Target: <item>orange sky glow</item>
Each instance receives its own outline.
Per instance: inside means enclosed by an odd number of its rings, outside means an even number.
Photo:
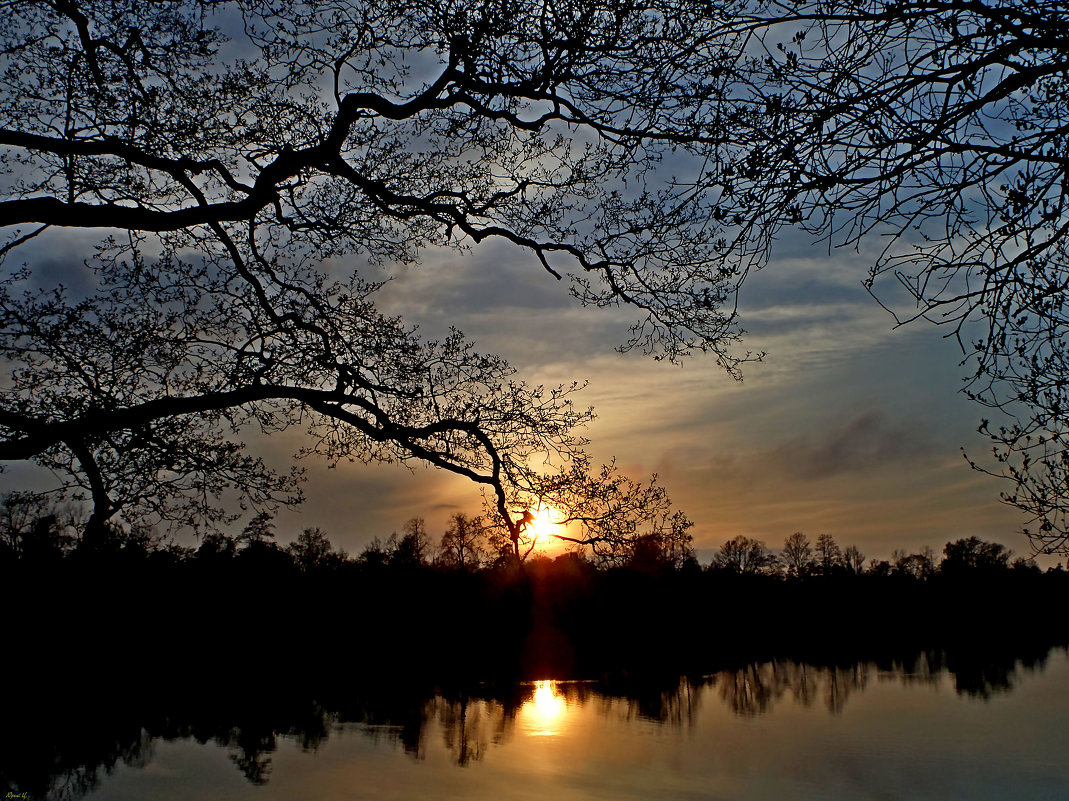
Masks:
[[[999,502],[1000,482],[970,470],[961,453],[982,458],[990,448],[976,432],[980,410],[961,395],[961,354],[939,329],[919,325],[895,330],[891,319],[862,288],[866,254],[813,256],[811,245],[774,261],[744,288],[739,311],[748,333],[742,347],[767,353],[764,361],[747,365],[740,383],[697,354],[680,367],[614,351],[630,320],[625,310],[577,309],[557,282],[513,251],[500,246],[478,247],[470,255],[428,254],[423,265],[402,272],[383,291],[385,308],[397,312],[419,310],[428,336],[455,324],[483,350],[504,354],[528,383],[590,382],[576,401],[593,405],[599,417],[585,431],[596,463],[615,458],[624,471],[639,481],[656,472],[675,503],[694,521],[694,548],[704,564],[724,541],[742,533],[776,548],[794,531],[832,534],[842,546],[854,544],[871,558],[888,558],[892,550],[932,547],[938,554],[947,541],[974,535],[1006,544],[1018,554],[1030,554],[1021,514]],[[430,469],[352,464],[328,470],[310,460],[305,508],[280,514],[278,532],[322,525],[334,543],[356,554],[370,539],[397,531],[411,517],[424,517],[433,540],[441,535],[451,513],[481,511],[480,491],[465,480]],[[279,438],[268,448],[284,459],[296,443]],[[563,547],[546,543],[546,523],[539,523],[540,550],[557,554]]]

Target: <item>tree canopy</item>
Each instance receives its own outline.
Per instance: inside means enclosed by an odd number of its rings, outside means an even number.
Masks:
[[[721,216],[737,223],[730,244],[737,258],[765,259],[773,233],[791,225],[874,255],[866,285],[903,323],[922,318],[947,328],[958,341],[972,376],[965,391],[996,416],[979,427],[992,440],[995,466],[973,458],[972,465],[1010,481],[1004,500],[1026,511],[1035,527],[1027,530],[1039,550],[1065,552],[1069,479],[1066,346],[1067,230],[1067,80],[1069,36],[1065,5],[1046,0],[782,2],[746,3],[725,26],[738,37],[730,92],[721,95],[720,111],[732,120],[723,154],[704,180],[723,186]]]
[[[434,247],[469,248],[491,238],[507,241],[589,306],[629,306],[637,319],[624,346],[673,361],[703,350],[733,375],[751,355],[738,348],[737,291],[749,272],[767,262],[777,232],[792,226],[849,246],[880,242],[867,282],[888,306],[890,286],[909,290],[901,319],[926,318],[950,327],[975,373],[971,397],[1011,417],[987,427],[1002,474],[1013,483],[1005,498],[1033,515],[1039,547],[1066,548],[1066,362],[1064,356],[1066,119],[1065,8],[1051,2],[790,2],[730,0],[408,2],[209,0],[12,1],[0,39],[1,228],[0,355],[11,367],[0,396],[0,463],[35,460],[92,501],[91,525],[138,514],[208,528],[225,520],[227,491],[258,507],[299,498],[299,472],[277,473],[249,454],[240,441],[247,432],[306,428],[309,452],[337,460],[425,462],[486,486],[494,508],[519,554],[524,510],[546,491],[574,504],[588,545],[643,530],[632,523],[605,525],[604,511],[646,520],[645,510],[612,497],[625,486],[613,471],[586,470],[580,429],[593,414],[572,404],[577,386],[528,386],[498,357],[479,353],[458,331],[434,342],[376,304],[384,273]],[[37,247],[64,229],[82,229],[90,256],[61,282],[47,279]],[[666,518],[654,529],[685,540],[688,522]]]
[[[690,346],[713,347],[731,335],[731,324],[688,268],[703,263],[704,239],[663,218],[667,209],[697,213],[662,192],[615,190],[627,175],[641,183],[649,162],[615,132],[624,110],[621,74],[600,87],[598,45],[577,58],[569,41],[597,26],[602,15],[553,23],[535,10],[419,4],[127,2],[13,4],[2,40],[4,184],[0,223],[8,231],[1,301],[3,358],[13,367],[2,398],[0,460],[36,460],[93,502],[89,526],[142,515],[208,528],[228,519],[223,494],[235,491],[255,507],[298,499],[298,473],[278,474],[247,453],[238,437],[250,430],[308,429],[309,450],[331,460],[423,461],[484,484],[519,554],[522,505],[539,477],[533,466],[551,460],[566,475],[585,441],[575,431],[593,415],[571,404],[576,386],[528,387],[501,358],[481,354],[457,331],[440,341],[423,341],[406,321],[379,312],[374,297],[382,282],[352,264],[408,264],[429,246],[463,247],[496,236],[532,253],[547,271],[562,277],[550,260],[562,255],[574,264],[573,290],[586,304],[632,303],[646,312],[631,342],[672,357]],[[47,286],[33,263],[12,264],[53,228],[84,228],[99,234],[82,276]],[[659,25],[630,15],[603,45],[634,52],[643,30],[665,39]],[[584,144],[563,123],[571,119],[596,135]],[[655,126],[658,103],[650,102],[642,126]],[[580,107],[566,98],[573,93],[591,95]],[[645,80],[660,67],[648,53]],[[337,264],[352,272],[338,281]]]

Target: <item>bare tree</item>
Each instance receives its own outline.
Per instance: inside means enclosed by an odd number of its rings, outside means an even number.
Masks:
[[[596,560],[604,564],[621,564],[633,558],[637,548],[648,550],[652,546],[664,563],[679,567],[692,553],[690,528],[694,525],[682,512],[674,508],[666,490],[654,475],[646,482],[637,482],[618,472],[614,461],[595,471],[585,456],[573,459],[572,463],[555,473],[543,476],[532,485],[532,491],[539,503],[564,512],[552,536],[559,541],[589,549]],[[531,532],[521,531],[525,555],[534,548],[536,541]]]
[[[759,574],[767,572],[777,564],[777,558],[761,541],[740,535],[723,544],[713,562],[718,567],[739,574]]]
[[[794,532],[785,539],[782,557],[782,561],[787,571],[788,576],[799,577],[806,575],[812,567],[813,559],[813,551],[809,539],[801,532]]]
[[[431,547],[429,535],[427,534],[425,521],[418,517],[407,520],[403,528],[403,534],[398,538],[395,534],[391,536],[390,541],[391,548],[390,559],[390,564],[411,567],[424,567],[429,561]]]
[[[0,257],[28,254],[57,227],[100,232],[94,257],[67,282],[89,288],[74,295],[58,285],[34,286],[34,270],[7,269],[0,293],[0,356],[17,366],[0,408],[0,461],[34,460],[64,477],[63,488],[92,502],[91,525],[142,515],[207,529],[225,520],[226,492],[261,508],[298,500],[298,473],[278,474],[244,452],[239,433],[308,427],[311,451],[331,460],[419,460],[486,485],[518,555],[519,526],[512,500],[532,490],[537,457],[568,461],[584,443],[573,431],[592,416],[571,406],[573,387],[529,387],[515,381],[503,360],[476,353],[458,332],[432,343],[374,307],[378,279],[329,280],[320,263],[361,260],[379,265],[412,263],[426,246],[468,247],[493,236],[531,254],[539,268],[560,280],[570,264],[573,294],[591,305],[631,304],[643,313],[628,343],[674,359],[691,348],[714,351],[732,368],[726,347],[737,335],[733,314],[719,311],[732,277],[707,264],[714,240],[702,202],[670,187],[622,195],[614,188],[629,177],[640,187],[655,155],[695,129],[696,109],[666,115],[665,95],[640,97],[634,90],[658,77],[667,62],[709,61],[675,46],[692,10],[658,22],[634,9],[616,18],[592,7],[576,16],[547,14],[538,6],[334,3],[164,2],[151,7],[125,0],[45,5],[27,1],[5,7],[0,145],[7,156],[0,225],[10,231]],[[239,37],[229,47],[215,21]],[[670,87],[668,95],[689,96],[690,87]]]
[[[727,260],[746,269],[765,264],[776,232],[792,226],[826,238],[831,245],[876,252],[866,284],[901,324],[924,318],[941,326],[958,342],[972,378],[966,393],[990,411],[980,427],[994,446],[994,461],[971,460],[974,466],[1010,482],[1003,498],[1029,515],[1028,532],[1039,550],[1063,553],[1069,545],[1069,361],[1066,351],[1069,287],[1069,153],[1066,148],[1069,15],[1063,4],[1042,0],[959,2],[955,0],[756,0],[723,6],[722,42],[733,42],[723,68],[731,77],[718,86],[713,114],[732,123],[715,158],[696,184],[722,187],[715,214],[729,224],[724,247]]]
[[[591,416],[570,406],[572,388],[527,387],[498,359],[478,354],[458,333],[431,343],[374,305],[383,274],[329,278],[333,264],[412,264],[426,247],[470,247],[492,238],[508,242],[587,305],[633,307],[638,318],[625,345],[670,359],[705,350],[732,374],[750,355],[737,350],[736,292],[749,272],[765,264],[778,232],[792,225],[840,244],[885,243],[866,280],[890,307],[893,287],[908,291],[902,321],[924,317],[949,327],[975,372],[971,397],[1009,417],[981,427],[993,440],[996,472],[1012,482],[1005,498],[1034,517],[1037,547],[1067,548],[1069,361],[1065,358],[1066,244],[1066,12],[1045,0],[1014,2],[759,0],[542,3],[199,0],[56,2],[12,1],[0,37],[1,228],[0,357],[16,367],[0,396],[0,461],[33,460],[62,475],[65,488],[92,501],[94,523],[141,514],[210,528],[226,516],[219,498],[233,492],[257,508],[295,500],[299,474],[273,471],[244,452],[241,432],[310,427],[309,449],[329,459],[421,461],[465,476],[487,488],[516,555],[521,552],[521,519],[541,480],[530,465],[568,462],[585,444],[575,430]],[[57,228],[99,235],[88,263],[68,266],[67,291],[35,267]]]
[[[448,527],[441,539],[439,547],[439,560],[443,564],[465,570],[477,569],[486,557],[482,516],[470,518],[463,512],[456,512],[450,519]]]
[[[817,537],[815,549],[817,565],[822,575],[829,575],[837,568],[843,564],[843,553],[831,534],[823,533]]]
[[[846,548],[843,553],[843,563],[850,572],[856,575],[861,575],[864,571],[864,566],[866,559],[865,555],[861,553],[856,546],[851,545]]]

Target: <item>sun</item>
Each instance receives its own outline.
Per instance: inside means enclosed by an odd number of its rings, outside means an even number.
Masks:
[[[552,539],[554,535],[559,532],[560,522],[560,516],[555,511],[548,507],[542,507],[532,513],[533,519],[529,525],[529,529],[534,539],[541,542],[546,542]]]

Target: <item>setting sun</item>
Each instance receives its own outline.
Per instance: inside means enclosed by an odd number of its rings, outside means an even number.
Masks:
[[[529,526],[530,532],[534,539],[543,543],[550,541],[555,534],[559,533],[560,518],[554,511],[548,507],[543,507],[532,513],[533,518]]]

